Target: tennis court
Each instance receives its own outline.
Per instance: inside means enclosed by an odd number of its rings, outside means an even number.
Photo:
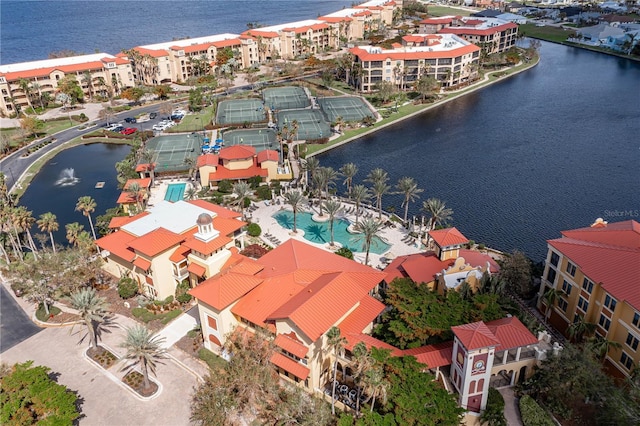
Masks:
[[[268,149],[277,149],[279,146],[277,142],[277,137],[276,132],[272,129],[241,129],[237,130],[229,130],[224,132],[222,136],[225,146],[237,145],[240,144],[253,146],[257,152]]]
[[[222,125],[226,125],[250,123],[256,123],[265,122],[267,119],[266,112],[264,109],[262,101],[258,99],[242,99],[238,100],[231,100],[221,101],[218,105],[216,117],[216,123]]]
[[[169,172],[184,171],[190,169],[186,162],[187,158],[191,158],[196,159],[200,153],[202,142],[202,135],[198,134],[172,135],[154,137],[147,142],[146,148],[154,153],[153,161],[156,163],[156,172],[160,173]]]
[[[300,109],[298,110],[291,110],[279,111],[277,115],[277,123],[279,131],[283,131],[285,125],[291,131],[293,121],[297,121],[298,125],[297,135],[293,135],[293,140],[314,140],[331,137],[331,129],[329,124],[325,119],[321,111],[308,109]]]
[[[296,86],[283,86],[285,87],[280,87],[264,89],[263,92],[264,105],[269,107],[272,111],[275,110],[306,108],[310,106],[311,102],[307,94],[303,88]]]
[[[318,99],[318,104],[330,123],[335,123],[339,116],[346,122],[361,121],[367,116],[374,118],[376,117],[362,98],[354,96],[342,96],[340,97],[327,97]]]

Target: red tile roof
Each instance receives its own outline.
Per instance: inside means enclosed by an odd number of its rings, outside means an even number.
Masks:
[[[277,38],[279,37],[279,33],[274,31],[262,31],[258,29],[254,29],[243,32],[242,35],[250,35],[255,37],[270,38]]]
[[[148,271],[151,265],[150,261],[141,257],[137,257],[134,261],[133,264],[138,267],[144,271]]]
[[[484,322],[481,321],[477,322],[451,327],[452,331],[468,351],[491,346],[498,346],[501,344]]]
[[[180,245],[173,253],[170,257],[169,260],[174,263],[178,263],[187,258],[187,254],[191,251],[190,250],[189,248],[183,245]]]
[[[50,67],[39,68],[27,70],[4,73],[0,73],[2,75],[10,82],[23,78],[28,79],[35,77],[41,77],[50,75],[53,71],[59,71],[66,74],[71,73],[75,73],[81,71],[102,70],[105,66],[102,61],[92,61],[83,63],[65,65],[61,65]],[[123,63],[121,61],[114,59],[109,62]]]
[[[183,246],[187,247],[192,250],[208,255],[212,254],[217,250],[223,247],[227,244],[233,240],[222,233],[216,238],[212,239],[211,241],[205,242],[198,239],[192,236],[187,238],[182,244]]]
[[[135,50],[143,56],[148,54],[152,57],[162,57],[170,55],[164,50],[157,50],[149,49],[141,47],[134,47],[133,49]]]
[[[153,257],[162,252],[176,246],[181,243],[184,239],[183,235],[176,234],[164,228],[160,227],[129,242],[129,247],[146,255],[146,256]]]
[[[563,237],[548,241],[549,245],[568,258],[580,268],[584,275],[593,281],[601,284],[604,290],[619,301],[623,300],[628,302],[634,308],[640,310],[640,293],[637,281],[640,274],[640,224],[636,221],[627,221],[608,224],[604,227],[596,227],[584,228],[562,232]]]
[[[263,150],[257,154],[257,160],[258,164],[259,164],[265,161],[278,161],[279,159],[279,155],[277,151],[273,150]]]
[[[439,33],[443,33],[461,35],[489,35],[502,32],[511,29],[517,28],[517,25],[513,23],[507,23],[483,29],[479,29],[472,27],[445,27],[440,30]]]
[[[338,17],[320,16],[322,17],[318,17],[318,19],[326,22],[335,23],[352,21],[353,19],[349,17],[345,16],[346,17]]]
[[[123,190],[127,190],[133,183],[137,183],[140,187],[144,189],[148,189],[151,185],[151,178],[145,178],[131,179],[127,180],[127,181],[123,187]]]
[[[101,249],[106,250],[115,255],[129,262],[133,261],[136,255],[128,246],[129,243],[137,238],[137,237],[124,231],[116,231],[97,240],[96,243]]]
[[[432,345],[423,346],[418,348],[410,349],[401,351],[401,356],[411,356],[415,357],[417,361],[425,365],[430,369],[446,366],[451,364],[452,362],[453,340]]]
[[[385,309],[385,305],[371,296],[367,295],[360,300],[358,305],[338,326],[342,334],[347,340],[346,349],[351,350],[360,341],[359,337],[365,328],[371,324]]]
[[[109,229],[116,229],[145,216],[149,214],[148,212],[143,212],[133,216],[116,216],[112,218],[109,224]]]
[[[308,376],[310,372],[308,368],[297,362],[279,353],[275,353],[271,356],[270,362],[288,372],[292,374],[301,380],[305,380]]]
[[[189,294],[218,310],[221,311],[259,285],[263,280],[252,276],[230,273],[222,276],[218,275],[208,279],[196,287],[190,290]]]
[[[420,24],[450,24],[453,20],[453,18],[448,18],[445,17],[441,18],[430,18],[420,21]]]
[[[232,145],[221,149],[219,154],[219,158],[225,160],[236,160],[245,159],[253,157],[256,153],[256,149],[254,147],[245,145]]]
[[[187,268],[188,271],[194,274],[199,277],[203,277],[206,271],[206,268],[196,263],[190,263]]]
[[[498,264],[492,257],[487,254],[482,253],[478,251],[465,249],[459,249],[459,256],[464,258],[466,263],[474,267],[485,267],[489,263],[491,273],[497,273],[500,269]]]
[[[148,171],[152,168],[153,164],[149,163],[141,163],[136,165],[135,172],[144,172]]]
[[[214,220],[214,228],[216,225],[215,219],[222,218],[237,218],[242,215],[238,212],[234,211],[209,202],[208,201],[197,199],[199,200],[192,200],[188,201],[189,203],[205,209],[210,211],[216,214],[217,216]]]
[[[209,153],[208,154],[204,154],[197,157],[197,167],[199,168],[205,166],[205,165],[210,166],[218,166],[219,164],[219,159],[218,155]]]
[[[309,349],[305,345],[300,342],[293,339],[282,334],[278,334],[274,340],[274,344],[284,350],[302,359],[307,355]]]
[[[497,338],[500,343],[496,350],[497,351],[501,351],[524,346],[532,345],[538,343],[538,339],[515,317],[507,317],[486,323],[486,325],[493,335]]]
[[[449,228],[429,231],[429,234],[436,244],[441,248],[455,245],[459,245],[468,243],[469,241],[456,227]]]
[[[230,180],[247,179],[255,176],[266,177],[268,176],[268,170],[262,168],[254,165],[246,169],[230,170],[224,167],[219,167],[216,171],[209,174],[209,181],[214,182],[218,182],[224,180]]]

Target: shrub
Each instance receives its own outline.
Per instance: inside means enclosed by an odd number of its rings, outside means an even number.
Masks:
[[[477,246],[477,247],[479,250],[483,250],[485,249],[485,245],[483,243],[479,243]]]
[[[272,193],[270,188],[266,185],[262,186],[259,186],[256,191],[256,194],[259,199],[264,200],[268,200],[272,199]]]
[[[486,408],[481,417],[482,424],[488,424],[494,426],[508,426],[504,415],[504,409],[505,403],[503,397],[497,389],[490,387],[489,390]]]
[[[201,348],[198,352],[198,357],[205,362],[206,362],[210,369],[214,370],[215,369],[224,368],[225,363],[224,359],[218,356],[209,350],[205,348]]]
[[[41,305],[40,303],[36,312],[36,317],[39,321],[43,322],[47,322],[52,314],[54,316],[60,314],[61,310],[55,306],[50,306],[49,309],[50,314],[48,316],[44,308],[44,306],[41,302]]]
[[[176,318],[182,314],[182,310],[180,309],[176,309],[161,315],[164,317],[160,319],[163,324],[167,324],[172,320]]]
[[[123,277],[125,278],[121,278],[118,284],[118,293],[120,297],[124,299],[128,299],[134,296],[138,293],[138,287],[137,283],[134,279],[127,277]]]
[[[171,304],[174,300],[174,296],[171,295],[169,296],[163,300],[155,300],[153,303],[158,306],[163,306]]]
[[[551,418],[538,404],[535,400],[528,395],[524,395],[519,401],[519,405],[522,421],[525,426],[555,426],[555,424]]]
[[[223,180],[218,183],[218,191],[222,193],[231,193],[232,191],[232,183],[228,180]]]
[[[157,316],[145,308],[137,307],[132,309],[132,314],[137,318],[142,321],[146,323],[152,320]]]
[[[351,250],[349,248],[345,247],[341,247],[334,253],[345,258],[353,260],[353,254]]]
[[[247,182],[250,185],[251,189],[255,189],[258,188],[258,187],[262,181],[262,178],[259,176],[253,176],[248,179]]]
[[[184,293],[177,296],[176,295],[176,300],[181,303],[184,304],[189,303],[192,299],[193,298],[190,294],[186,293]]]
[[[247,231],[249,235],[253,237],[257,237],[261,234],[261,230],[260,226],[256,223],[250,223],[247,228]]]
[[[475,241],[473,240],[469,240],[467,244],[467,248],[469,249],[473,248],[474,244],[475,246]]]
[[[187,303],[191,301],[192,297],[191,295],[187,293],[190,289],[190,285],[188,280],[183,280],[176,288],[176,300],[181,303],[183,304]]]

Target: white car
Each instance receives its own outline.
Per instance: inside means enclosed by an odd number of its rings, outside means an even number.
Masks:
[[[155,131],[162,131],[166,129],[166,126],[162,124],[158,123],[160,124],[156,124],[151,128]]]

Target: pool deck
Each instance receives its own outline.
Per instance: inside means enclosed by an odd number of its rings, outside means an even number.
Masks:
[[[329,251],[328,244],[319,244],[306,240],[300,231],[296,234],[278,224],[273,215],[279,211],[286,210],[291,211],[291,207],[284,203],[283,197],[277,197],[267,203],[263,201],[258,201],[251,203],[257,207],[254,211],[245,210],[245,214],[248,219],[260,225],[262,232],[261,238],[267,245],[274,246],[276,245],[263,235],[270,234],[282,243],[292,238],[299,240],[325,250]],[[369,262],[370,266],[380,269],[387,265],[384,261],[385,254],[391,253],[395,256],[399,256],[423,252],[417,244],[409,245],[402,240],[407,237],[409,231],[399,224],[394,223],[395,227],[385,227],[380,234],[381,238],[390,246],[386,252],[380,255],[369,252]],[[354,252],[354,260],[364,264],[365,252]],[[355,222],[355,214],[341,215],[351,222]],[[306,206],[304,211],[318,213],[317,208]],[[365,214],[371,214],[377,219],[377,211],[367,210]],[[353,208],[353,204],[342,202],[345,209]],[[383,213],[383,221],[389,218]],[[360,215],[360,219],[364,216]]]
[[[149,198],[147,204],[148,207],[153,207],[157,203],[164,200],[165,195],[170,184],[185,183],[187,184],[185,188],[185,193],[193,185],[186,178],[178,179],[160,179],[156,178],[153,186],[151,189]]]

